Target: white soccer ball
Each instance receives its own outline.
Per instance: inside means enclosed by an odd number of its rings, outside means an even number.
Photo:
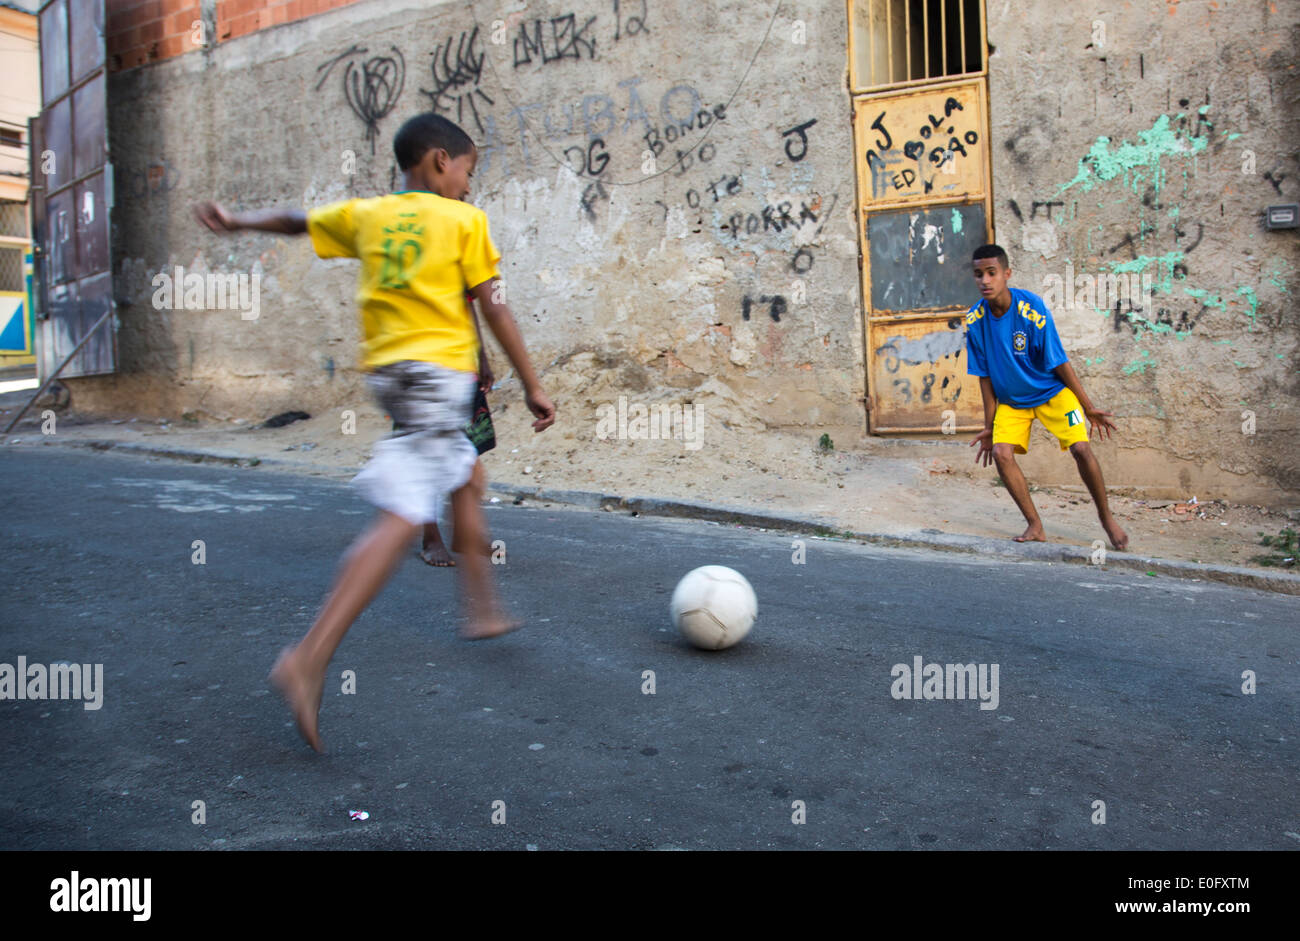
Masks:
[[[757,598],[749,582],[739,573],[729,567],[710,565],[695,569],[682,578],[675,589],[670,604],[670,611],[673,622],[685,637],[695,646],[703,649],[718,650],[733,646],[749,633],[757,614]]]

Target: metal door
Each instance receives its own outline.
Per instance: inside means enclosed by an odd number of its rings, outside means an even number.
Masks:
[[[858,183],[869,431],[878,433],[975,430],[983,426],[978,380],[967,376],[964,312],[979,298],[972,275],[971,254],[976,247],[992,240],[989,133],[982,5],[969,0],[850,0],[850,49],[855,155]]]
[[[51,0],[39,12],[42,112],[31,123],[32,237],[34,248],[35,303],[46,348],[41,351],[42,373],[67,356],[103,314],[114,309],[112,290],[109,216],[112,206],[112,167],[108,160],[107,115],[103,0]],[[116,316],[111,317],[64,368],[60,376],[71,377],[113,373],[117,369]]]

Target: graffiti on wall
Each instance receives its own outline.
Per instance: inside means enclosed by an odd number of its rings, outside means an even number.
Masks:
[[[396,46],[390,46],[391,55],[378,55],[365,59],[368,49],[357,45],[353,46],[317,67],[320,77],[314,89],[319,91],[338,63],[345,60],[347,64],[343,72],[343,88],[345,101],[364,126],[366,142],[370,144],[371,154],[375,154],[379,122],[395,108],[404,86],[405,74],[405,58]]]
[[[589,16],[580,25],[574,12],[544,20],[540,18],[521,24],[513,40],[513,65],[515,69],[538,62],[544,65],[566,59],[581,60],[584,55],[589,59],[596,59],[596,41],[592,28],[597,19],[595,15]]]
[[[471,31],[461,33],[454,41],[450,38],[437,45],[431,55],[432,90],[421,88],[420,92],[429,98],[431,110],[447,117],[463,127],[467,127],[467,119],[472,119],[478,132],[483,133],[483,124],[479,112],[479,106],[491,106],[496,103],[480,86],[486,53],[479,46],[479,30],[477,26]]]
[[[1259,300],[1253,285],[1226,288],[1213,269],[1202,274],[1216,279],[1212,285],[1197,286],[1196,252],[1214,238],[1214,218],[1184,205],[1200,169],[1207,168],[1211,155],[1224,153],[1226,143],[1241,135],[1215,128],[1208,97],[1203,106],[1161,114],[1132,140],[1098,137],[1078,161],[1075,175],[1052,192],[1032,200],[1028,211],[1014,200],[1006,203],[1012,214],[1025,228],[1027,251],[1040,247],[1029,237],[1030,227],[1077,221],[1089,195],[1127,208],[1127,221],[1118,225],[1098,225],[1088,229],[1085,244],[1068,250],[1071,255],[1084,254],[1098,259],[1098,273],[1073,274],[1072,260],[1065,263],[1066,279],[1049,273],[1053,297],[1063,308],[1091,311],[1110,320],[1110,334],[1131,343],[1132,360],[1120,371],[1123,376],[1153,376],[1158,362],[1143,342],[1152,337],[1187,338],[1201,335],[1207,323],[1222,329],[1242,324],[1247,332],[1256,328]],[[1105,282],[1140,277],[1151,286],[1144,292],[1102,291]],[[1255,175],[1252,153],[1248,161],[1223,160],[1234,175],[1254,176],[1263,185],[1272,185],[1263,173]],[[1212,182],[1212,198],[1221,198],[1221,181]],[[1185,98],[1178,101],[1179,108],[1187,109],[1191,102]]]
[[[885,107],[870,99],[858,103],[854,112],[859,144],[863,149],[870,200],[878,201],[942,195],[953,196],[982,192],[985,171],[980,133],[982,118],[978,88],[972,85],[931,92],[924,92],[896,97]]]

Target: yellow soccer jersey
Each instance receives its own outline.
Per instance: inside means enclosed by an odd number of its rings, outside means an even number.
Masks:
[[[421,191],[406,191],[379,197],[343,201],[308,211],[307,226],[314,250],[321,257],[353,257],[362,260],[357,296],[363,333],[362,366],[368,370],[403,360],[424,361],[471,373],[477,370],[478,342],[465,291],[495,277],[500,256],[490,237],[485,212],[469,204]]]

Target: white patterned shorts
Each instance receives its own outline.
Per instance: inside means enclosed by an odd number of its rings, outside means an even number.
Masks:
[[[477,381],[476,375],[421,361],[404,361],[379,367],[367,376],[367,383],[382,409],[394,419],[393,435],[375,444],[371,459],[354,481],[367,501],[416,525],[436,521],[440,507],[449,495],[468,481],[478,458],[476,449],[463,430],[470,419]]]

